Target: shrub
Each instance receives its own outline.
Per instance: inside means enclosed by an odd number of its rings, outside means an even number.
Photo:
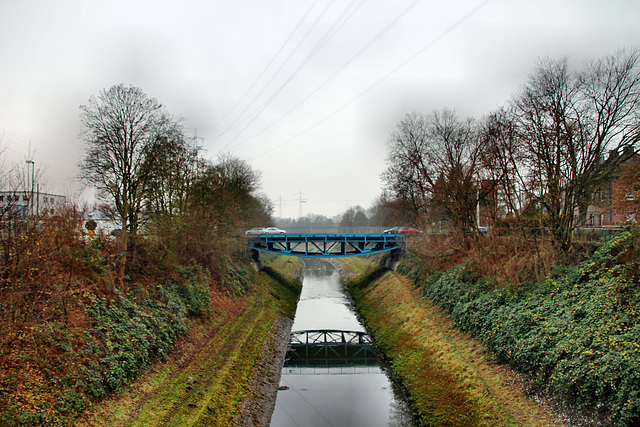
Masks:
[[[221,281],[221,286],[231,292],[232,294],[241,295],[250,289],[253,278],[254,272],[252,268],[245,264],[239,263],[235,263],[235,264],[228,260],[226,260],[222,269],[220,283]]]
[[[84,375],[85,392],[94,397],[101,397],[108,392],[120,390],[125,382],[137,376],[150,360],[156,357],[164,357],[177,337],[185,331],[185,318],[187,314],[187,305],[184,299],[171,288],[161,290],[158,299],[133,299],[121,293],[118,298],[111,300],[88,293],[84,294],[91,302],[86,308],[94,321],[94,326],[87,331],[87,344],[81,352],[92,362],[83,367]]]
[[[438,304],[451,314],[461,329],[469,331],[482,340],[498,357],[529,376],[535,388],[549,390],[571,403],[579,410],[597,414],[613,425],[631,425],[640,421],[640,373],[637,368],[640,363],[640,291],[638,285],[638,249],[640,240],[638,231],[627,231],[609,240],[595,254],[576,266],[559,266],[543,281],[509,287],[493,288],[463,264],[420,281],[425,296]]]
[[[175,266],[179,276],[175,289],[177,293],[185,302],[189,314],[196,316],[208,316],[211,312],[211,298],[209,286],[209,282],[210,278],[208,272],[201,266],[194,261],[188,266]]]

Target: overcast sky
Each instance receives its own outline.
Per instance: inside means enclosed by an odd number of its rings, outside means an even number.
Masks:
[[[214,159],[221,153],[231,152],[262,173],[263,190],[273,202],[276,216],[295,217],[312,213],[333,216],[356,204],[368,208],[381,191],[380,173],[385,169],[386,141],[398,121],[409,111],[425,113],[445,108],[456,109],[459,115],[480,118],[506,103],[527,78],[540,58],[568,56],[573,66],[578,69],[585,59],[602,57],[619,49],[640,46],[640,0],[352,0],[260,0],[144,1],[0,0],[0,136],[6,162],[24,165],[31,148],[36,166],[43,168],[41,180],[47,191],[76,195],[79,184],[74,180],[84,147],[78,135],[79,106],[104,89],[120,83],[136,86],[165,105],[172,114],[184,117],[188,137],[197,135],[205,157]]]

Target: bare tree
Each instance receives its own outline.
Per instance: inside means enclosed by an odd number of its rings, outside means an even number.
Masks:
[[[364,210],[361,206],[353,206],[349,208],[342,214],[340,222],[340,227],[346,228],[363,227],[368,225],[368,219]]]
[[[147,194],[145,198],[145,212],[149,215],[155,217],[166,217],[184,213],[187,207],[189,189],[196,177],[198,166],[202,161],[197,154],[197,148],[189,146],[183,137],[182,128],[173,123],[173,129],[168,129],[156,138],[149,146],[145,157],[145,173],[149,173],[149,185]]]
[[[580,73],[570,72],[567,59],[542,61],[523,89],[512,102],[513,119],[517,126],[518,136],[527,152],[528,168],[532,173],[529,180],[529,192],[538,197],[555,243],[561,251],[570,250],[574,229],[584,221],[587,209],[599,187],[611,177],[616,168],[624,158],[623,154],[638,141],[640,134],[640,76],[638,66],[638,52],[622,51],[603,60],[594,60]]]
[[[228,154],[224,154],[220,156],[217,164],[207,164],[197,178],[190,190],[190,210],[195,211],[202,210],[202,216],[209,217],[216,227],[224,229],[231,225],[241,226],[245,223],[258,220],[263,221],[267,220],[272,210],[270,203],[266,198],[257,194],[260,187],[260,173],[252,169],[248,163]]]
[[[389,154],[387,159],[388,167],[382,176],[387,188],[396,198],[410,202],[416,212],[426,214],[432,222],[441,215],[450,220],[456,229],[464,231],[474,227],[475,209],[479,198],[478,183],[480,176],[480,155],[484,141],[478,136],[477,127],[473,119],[459,120],[454,111],[444,110],[425,117],[416,113],[408,114],[398,125],[397,129],[391,136],[388,143]]]
[[[7,191],[9,188],[10,177],[12,170],[5,164],[6,160],[4,156],[5,146],[0,146],[0,189]],[[3,195],[4,200],[1,200],[0,207],[0,220],[4,220],[8,216],[12,209],[13,202],[13,198],[8,195]],[[0,143],[3,141],[0,139]]]
[[[368,212],[369,221],[371,225],[389,227],[401,224],[421,226],[424,225],[416,220],[414,213],[411,208],[406,202],[395,197],[387,191],[378,196],[370,208]]]
[[[434,195],[434,200],[452,222],[455,228],[461,231],[465,231],[474,228],[476,224],[475,219],[477,202],[487,194],[480,194],[484,188],[478,185],[481,178],[481,170],[480,157],[483,147],[483,141],[479,137],[475,121],[470,118],[460,121],[453,111],[446,110],[441,113],[433,113],[431,138],[433,142],[433,147],[430,154],[429,162],[434,165],[438,173]]]
[[[481,133],[484,143],[480,158],[482,163],[483,179],[492,183],[495,187],[495,196],[496,200],[495,213],[496,218],[500,216],[519,218],[529,200],[526,193],[527,172],[524,166],[525,153],[518,138],[515,126],[511,117],[506,110],[502,109],[492,113],[483,121]]]
[[[260,223],[270,222],[273,209],[271,202],[265,194],[257,194],[261,186],[261,173],[250,166],[247,162],[227,153],[219,156],[218,162],[214,167],[218,180],[218,190],[223,199],[229,199],[235,210],[234,216],[236,220],[236,225],[244,225],[255,222]],[[231,213],[232,211],[225,208],[219,210]]]
[[[96,97],[91,97],[86,105],[81,106],[81,121],[85,146],[85,156],[81,166],[82,176],[87,183],[95,186],[101,196],[114,204],[125,236],[123,242],[125,251],[133,248],[131,241],[137,234],[140,224],[143,205],[152,175],[148,160],[152,145],[164,136],[163,132],[172,128],[173,118],[167,114],[157,100],[144,94],[141,89],[120,84],[103,91]]]
[[[405,116],[397,125],[395,131],[391,134],[387,144],[388,151],[387,162],[388,168],[382,173],[382,179],[388,191],[397,199],[402,200],[411,206],[412,210],[416,216],[427,213],[428,201],[432,192],[434,181],[432,181],[433,172],[426,161],[428,149],[428,125],[426,117],[421,114],[414,112]]]

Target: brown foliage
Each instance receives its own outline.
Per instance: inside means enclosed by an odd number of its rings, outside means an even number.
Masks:
[[[27,423],[37,424],[56,419],[56,400],[67,393],[74,393],[68,385],[56,383],[65,377],[72,384],[92,357],[87,351],[88,346],[100,337],[87,333],[95,323],[84,308],[91,305],[90,294],[111,303],[117,303],[120,294],[126,295],[134,288],[148,299],[156,298],[164,283],[180,283],[177,266],[187,265],[194,259],[210,271],[214,280],[227,265],[220,265],[241,246],[242,240],[230,235],[222,235],[213,227],[207,227],[192,217],[178,218],[148,230],[154,232],[136,240],[137,250],[136,262],[129,264],[126,279],[115,289],[120,247],[112,236],[97,233],[93,238],[87,236],[80,213],[68,207],[52,215],[25,220],[18,218],[2,224],[2,239],[0,263],[0,351],[0,415],[10,407],[19,407],[23,414],[37,416]],[[67,409],[67,416],[72,416],[73,410]],[[211,304],[221,304],[220,297]]]
[[[540,280],[549,272],[554,264],[555,253],[549,240],[536,239],[518,232],[512,232],[502,236],[490,236],[477,239],[468,254],[468,260],[472,269],[481,277],[489,278],[495,286],[504,286]]]
[[[428,263],[431,272],[444,271],[460,263],[465,263],[481,277],[488,279],[496,286],[506,286],[541,279],[552,269],[556,262],[557,254],[554,249],[551,240],[542,238],[533,232],[520,229],[494,229],[490,235],[484,236],[475,234],[457,235],[429,234],[411,239],[408,244],[408,249]]]

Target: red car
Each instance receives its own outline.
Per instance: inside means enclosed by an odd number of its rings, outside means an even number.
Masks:
[[[395,227],[384,231],[384,234],[415,234],[422,233],[422,231],[414,228],[402,227]]]

